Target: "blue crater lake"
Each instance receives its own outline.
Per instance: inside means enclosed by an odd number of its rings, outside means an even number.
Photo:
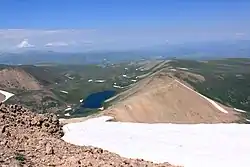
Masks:
[[[98,108],[102,107],[102,103],[106,100],[110,98],[115,95],[116,92],[112,90],[107,90],[105,91],[94,93],[90,95],[82,102],[81,107],[86,108],[92,108],[90,109]]]

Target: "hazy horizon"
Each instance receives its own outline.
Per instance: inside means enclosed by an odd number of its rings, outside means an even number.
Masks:
[[[25,48],[40,50],[65,51],[82,51],[113,50],[127,50],[160,45],[171,44],[176,44],[190,42],[201,42],[250,39],[250,22],[248,17],[250,14],[250,2],[245,1],[229,2],[225,0],[211,1],[198,1],[194,0],[177,2],[169,0],[149,1],[151,0],[141,1],[119,1],[108,0],[104,2],[96,0],[90,1],[71,0],[37,1],[25,0],[27,1],[9,0],[0,2],[0,51],[13,51]]]

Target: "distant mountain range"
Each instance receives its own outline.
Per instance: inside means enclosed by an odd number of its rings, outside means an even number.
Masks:
[[[231,58],[235,57],[248,58],[250,57],[250,40],[237,40],[233,41],[223,41],[209,42],[193,43],[189,43],[174,45],[167,45],[157,46],[153,48],[147,49],[152,52],[153,51],[159,54],[163,54],[165,58],[166,57],[173,57],[187,59],[204,59],[225,58]]]
[[[209,42],[196,43],[176,44],[175,45],[171,44],[142,48],[136,50],[120,51],[114,51],[82,52],[74,53],[60,52],[37,50],[30,50],[26,49],[21,52],[0,52],[0,64],[28,64],[47,63],[70,64],[81,64],[102,63],[103,61],[107,61],[115,63],[123,61],[127,61],[145,59],[168,58],[196,59],[208,59],[221,58],[244,57],[250,58],[250,40],[239,40],[235,41],[231,41]]]

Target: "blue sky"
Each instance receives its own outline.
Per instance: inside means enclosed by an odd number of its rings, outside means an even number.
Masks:
[[[86,49],[86,44],[88,49],[126,49],[154,45],[169,43],[177,43],[199,41],[242,39],[248,39],[250,35],[250,1],[222,0],[158,0],[75,0],[0,0],[0,44],[4,43],[0,49],[9,49],[22,43],[28,47],[33,47],[42,48],[50,46],[59,47],[60,45],[74,49]],[[74,44],[78,44],[77,48]]]

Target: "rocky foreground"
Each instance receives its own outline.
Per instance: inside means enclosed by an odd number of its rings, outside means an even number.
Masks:
[[[7,105],[0,103],[0,166],[4,167],[10,166],[17,167],[22,166],[26,167],[31,166],[47,166],[76,167],[93,166],[106,167],[110,166],[131,167],[135,166],[146,167],[156,166],[167,167],[174,167],[168,163],[161,164],[157,164],[139,159],[127,159],[99,148],[89,147],[81,147],[69,144],[61,140],[63,133],[62,128],[59,121],[55,115],[40,115],[31,112],[19,105]]]

